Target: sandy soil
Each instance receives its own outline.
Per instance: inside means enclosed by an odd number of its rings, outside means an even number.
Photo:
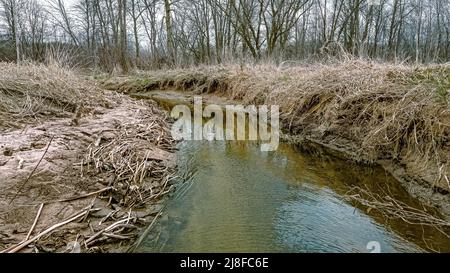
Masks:
[[[16,252],[77,252],[120,251],[125,249],[135,238],[140,228],[152,222],[161,209],[163,196],[170,188],[170,181],[176,161],[171,140],[161,141],[168,136],[160,134],[169,126],[165,121],[167,116],[150,102],[138,102],[125,96],[112,92],[106,92],[106,98],[111,101],[111,108],[98,107],[83,109],[76,121],[71,118],[54,118],[35,125],[29,125],[22,129],[0,134],[0,250]],[[136,183],[117,174],[117,162],[111,159],[109,167],[106,159],[95,161],[95,156],[112,145],[117,145],[138,151],[145,151],[145,158],[140,158],[146,172],[145,179]],[[133,132],[143,124],[154,126],[141,129],[141,134],[147,136],[151,140],[137,139]],[[77,218],[41,236],[41,232],[74,217]],[[124,135],[124,128],[131,133]],[[22,244],[27,239],[34,239]],[[36,226],[32,227],[37,218]]]

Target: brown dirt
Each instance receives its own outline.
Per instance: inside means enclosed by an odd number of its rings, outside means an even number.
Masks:
[[[162,208],[163,197],[170,189],[175,165],[174,144],[168,131],[169,126],[167,115],[150,102],[138,102],[125,96],[106,91],[102,95],[104,100],[108,101],[109,108],[100,105],[78,109],[77,118],[66,114],[62,117],[39,119],[39,124],[29,124],[19,129],[4,130],[0,135],[0,251],[16,245],[24,240],[36,216],[40,204],[45,203],[31,237],[85,210],[89,214],[65,225],[29,244],[19,251],[28,252],[100,252],[124,250],[136,237],[140,228],[150,223]],[[102,190],[109,189],[101,193],[70,201],[60,201]],[[120,225],[104,232],[102,230],[119,221]],[[125,171],[124,165],[136,168]],[[73,242],[77,242],[81,248],[73,247]],[[42,157],[41,163],[36,167]]]

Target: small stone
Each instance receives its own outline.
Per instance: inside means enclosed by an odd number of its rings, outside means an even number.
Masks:
[[[3,155],[6,156],[10,157],[11,156],[13,155],[13,150],[10,148],[5,148],[4,152],[3,150]]]

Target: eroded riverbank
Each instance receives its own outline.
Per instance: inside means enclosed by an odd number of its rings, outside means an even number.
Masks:
[[[450,85],[448,64],[420,67],[352,61],[327,64],[314,64],[282,69],[268,65],[239,67],[235,66],[199,67],[192,69],[147,72],[128,77],[103,80],[103,86],[129,94],[158,90],[177,90],[206,97],[212,96],[224,101],[231,100],[246,105],[280,105],[282,130],[291,143],[313,142],[330,149],[340,156],[364,164],[372,165],[376,164],[381,165],[394,176],[410,194],[420,199],[422,203],[436,208],[450,220],[450,171],[448,163],[450,159],[448,140],[450,125],[448,102],[446,94]]]
[[[164,252],[318,252],[366,252],[369,241],[380,242],[384,252],[438,251],[449,252],[449,228],[431,227],[417,218],[415,223],[406,223],[398,211],[379,210],[370,203],[363,205],[354,198],[361,188],[373,196],[395,199],[406,212],[413,212],[439,221],[439,211],[425,206],[406,191],[398,181],[381,167],[360,166],[347,160],[335,151],[311,142],[304,141],[295,145],[285,143],[274,153],[265,153],[258,151],[256,142],[204,142],[188,141],[180,144],[179,154],[179,175],[185,178],[170,201],[162,219],[142,241],[137,251]],[[154,91],[132,95],[138,98],[155,100],[168,110],[175,105],[192,103],[193,94],[173,91]],[[223,99],[216,100],[213,96],[209,95],[204,98],[205,104],[212,103],[222,104],[231,102]],[[384,201],[372,198],[372,202]]]

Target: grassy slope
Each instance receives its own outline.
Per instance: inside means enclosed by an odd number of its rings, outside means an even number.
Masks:
[[[106,87],[124,92],[137,92],[146,90],[170,88],[195,91],[197,93],[211,93],[239,100],[246,104],[275,104],[280,106],[284,132],[294,135],[306,137],[345,151],[362,161],[371,162],[387,160],[405,169],[407,174],[416,180],[425,181],[444,193],[450,190],[450,151],[449,147],[450,119],[449,97],[450,83],[450,64],[422,67],[373,63],[353,60],[334,64],[317,64],[286,68],[267,65],[251,67],[230,66],[198,67],[191,69],[146,72],[130,77],[105,81]]]

